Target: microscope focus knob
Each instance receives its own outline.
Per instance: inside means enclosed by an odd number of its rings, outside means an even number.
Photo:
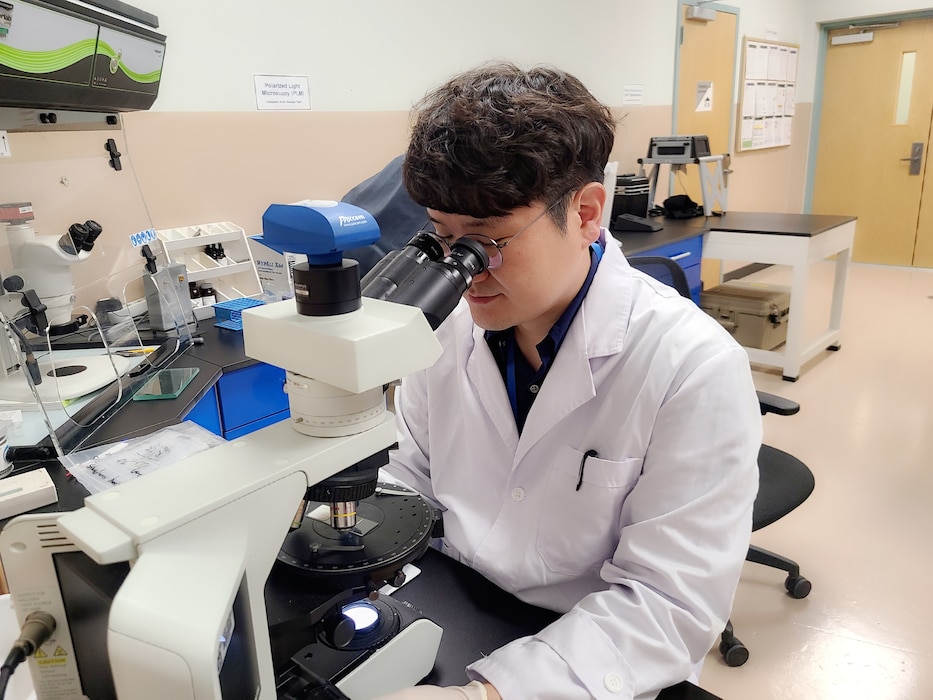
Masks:
[[[12,275],[2,280],[2,285],[4,290],[10,292],[20,292],[24,287],[24,280],[19,275]]]

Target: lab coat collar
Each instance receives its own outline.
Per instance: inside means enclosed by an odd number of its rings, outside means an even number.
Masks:
[[[631,313],[633,290],[631,269],[614,239],[608,235],[608,244],[588,294],[570,328],[539,395],[536,399],[520,439],[518,434],[505,386],[481,328],[473,326],[473,347],[467,362],[467,374],[477,391],[507,450],[515,455],[516,462],[563,418],[595,395],[592,360],[620,352],[623,347]]]
[[[594,360],[620,352],[623,348],[632,306],[632,283],[631,270],[614,239],[609,236],[608,245],[589,291],[564,340],[526,422],[516,454],[516,460],[520,459],[529,448],[539,442],[564,418],[596,395],[594,375]]]

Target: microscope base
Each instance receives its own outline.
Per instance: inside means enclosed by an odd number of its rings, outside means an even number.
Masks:
[[[378,600],[391,608],[391,614],[400,621],[400,628],[388,641],[374,648],[352,649],[353,643],[348,648],[338,649],[320,642],[307,645],[292,656],[291,663],[298,667],[295,671],[300,677],[305,669],[309,676],[322,678],[332,683],[352,700],[369,700],[416,684],[430,673],[434,665],[442,635],[442,629],[406,602],[383,596]]]
[[[44,358],[39,361],[39,368],[43,381],[36,386],[40,399],[45,403],[59,403],[91,393],[115,381],[130,369],[130,360],[118,355],[112,356],[113,365],[107,355],[92,355],[75,358],[60,358],[53,362]],[[33,403],[35,399],[23,373],[19,371],[11,374],[0,380],[0,400],[7,401]],[[65,374],[66,370],[74,373]],[[115,366],[118,374],[113,372]]]
[[[403,630],[384,647],[378,650],[361,665],[349,673],[344,679],[337,683],[338,688],[353,700],[367,700],[414,685],[427,676],[433,668],[442,635],[442,629],[430,620],[422,617]]]

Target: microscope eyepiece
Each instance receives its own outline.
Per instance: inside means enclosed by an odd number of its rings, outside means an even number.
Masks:
[[[78,223],[70,225],[67,233],[60,237],[58,244],[62,251],[70,255],[78,255],[81,251],[90,232],[86,225]]]
[[[84,225],[87,231],[87,235],[81,245],[81,249],[85,251],[91,251],[96,240],[102,232],[102,226],[94,220],[87,220]]]
[[[100,224],[93,220],[88,220],[83,224],[79,223],[75,223],[70,226],[67,233],[60,237],[58,244],[61,250],[70,255],[77,255],[83,251],[87,252],[91,251],[96,240],[102,232],[102,228]]]

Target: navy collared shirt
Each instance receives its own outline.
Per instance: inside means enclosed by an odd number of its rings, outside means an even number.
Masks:
[[[485,337],[500,370],[508,392],[519,433],[523,428],[534,401],[559,350],[572,322],[581,306],[594,278],[601,256],[601,248],[599,253],[591,252],[591,260],[589,272],[579,291],[546,336],[536,347],[542,363],[536,372],[517,346],[514,336],[514,327],[499,331],[486,331]]]

